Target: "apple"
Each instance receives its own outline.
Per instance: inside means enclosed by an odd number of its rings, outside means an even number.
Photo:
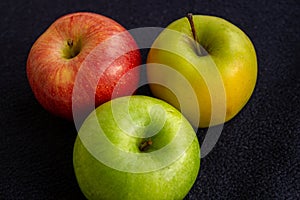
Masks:
[[[125,28],[115,21],[107,17],[98,14],[86,12],[78,12],[69,14],[61,17],[54,22],[36,41],[33,45],[29,53],[27,61],[27,75],[30,85],[35,96],[38,101],[45,109],[58,116],[68,119],[73,119],[72,109],[83,110],[91,104],[97,106],[111,99],[113,91],[119,80],[126,74],[126,77],[117,91],[115,97],[129,95],[131,91],[137,87],[139,80],[139,74],[138,70],[131,70],[141,64],[141,57],[136,43],[133,38]],[[75,83],[82,94],[73,95],[73,90]],[[118,57],[112,57],[112,55],[118,55]],[[79,72],[81,74],[79,79],[78,77]]]
[[[186,109],[183,113],[195,127],[206,127],[221,124],[228,121],[238,114],[248,101],[253,92],[256,83],[257,75],[257,60],[254,47],[248,36],[239,28],[226,20],[218,17],[212,16],[196,15],[188,14],[188,16],[177,20],[168,25],[160,34],[154,42],[149,52],[147,60],[147,76],[150,83],[161,83],[159,84],[150,84],[151,91],[155,97],[165,100],[180,110],[183,105]],[[183,88],[182,83],[185,81],[194,89],[190,90]],[[174,73],[164,69],[162,65],[167,66],[173,69]],[[191,101],[190,98],[194,93],[197,97],[197,101]],[[178,80],[178,74],[181,74],[185,80]],[[186,100],[178,103],[177,96]]]
[[[116,98],[97,107],[86,119],[79,130],[74,146],[73,157],[73,165],[78,183],[84,195],[91,200],[96,199],[133,200],[138,199],[150,200],[157,199],[183,199],[191,188],[197,176],[200,165],[200,150],[195,131],[191,125],[183,115],[175,108],[169,104],[163,101],[152,97],[140,95],[129,96]]]

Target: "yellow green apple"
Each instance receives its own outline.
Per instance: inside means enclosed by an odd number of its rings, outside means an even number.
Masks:
[[[160,83],[158,84],[149,84],[153,95],[168,102],[177,108],[186,107],[183,113],[191,122],[195,126],[202,127],[206,127],[223,123],[231,119],[238,114],[248,101],[255,87],[257,76],[257,60],[254,46],[247,35],[238,27],[226,20],[215,16],[195,15],[188,15],[188,17],[184,17],[175,21],[166,27],[154,42],[149,52],[147,60],[147,76],[150,83]],[[178,79],[178,74],[182,75],[186,81],[191,85],[192,90],[183,88],[183,81]],[[191,95],[196,95],[198,102],[191,102]],[[173,69],[174,73],[170,73],[170,70],[165,70],[162,65]],[[178,103],[178,98],[187,100]]]

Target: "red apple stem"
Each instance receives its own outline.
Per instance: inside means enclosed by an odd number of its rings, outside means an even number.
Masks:
[[[151,139],[147,140],[141,143],[139,147],[139,150],[143,152],[149,149],[149,148],[153,143]]]
[[[73,46],[73,40],[71,39],[70,38],[67,42],[68,45],[71,49]]]
[[[73,58],[79,53],[80,49],[77,48],[79,48],[78,44],[74,44],[74,40],[72,39],[68,39],[67,42],[68,48],[67,52],[68,50],[69,54],[68,58]]]
[[[201,55],[201,52],[199,40],[197,36],[194,23],[193,18],[193,14],[191,13],[187,13],[186,18],[187,16],[190,25],[193,36],[195,43],[196,51],[199,56]]]

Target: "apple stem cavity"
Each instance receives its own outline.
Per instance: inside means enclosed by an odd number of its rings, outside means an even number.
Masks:
[[[75,57],[80,53],[81,49],[81,41],[79,40],[75,41],[72,39],[68,39],[67,41],[67,45],[64,47],[63,52],[63,57],[67,59],[71,59]]]
[[[200,56],[202,55],[200,47],[200,43],[196,33],[195,27],[193,19],[193,14],[191,13],[187,13],[187,15],[186,16],[189,22],[193,36],[194,40],[195,47],[197,55]]]
[[[144,141],[140,144],[139,149],[141,152],[144,152],[148,150],[149,148],[153,143],[151,139]]]

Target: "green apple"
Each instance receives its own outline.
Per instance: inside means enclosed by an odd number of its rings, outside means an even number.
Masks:
[[[74,147],[73,162],[75,173],[80,187],[85,196],[89,199],[140,200],[152,199],[151,200],[183,199],[189,191],[196,179],[200,165],[200,150],[195,131],[188,121],[176,108],[161,100],[151,97],[135,95],[115,99],[103,104],[97,108],[89,115],[80,128]]]
[[[185,107],[183,113],[190,121],[193,125],[201,127],[207,127],[213,125],[221,124],[233,118],[244,106],[248,101],[255,87],[257,75],[257,60],[254,46],[246,34],[236,26],[229,22],[219,17],[198,15],[188,17],[179,19],[170,24],[158,37],[154,42],[148,55],[147,62],[147,75],[150,83],[160,83],[150,85],[151,90],[155,97],[162,99],[179,109]],[[183,81],[188,82],[193,89],[189,90],[183,87]],[[164,69],[162,65],[167,66],[173,69],[174,73]],[[192,95],[197,95],[197,101],[190,101]],[[181,74],[185,80],[180,80],[177,74]],[[178,103],[177,98],[186,100]]]

